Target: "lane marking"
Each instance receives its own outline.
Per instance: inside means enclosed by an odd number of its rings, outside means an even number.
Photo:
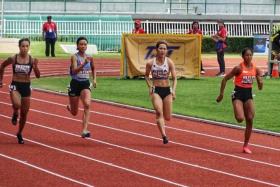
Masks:
[[[139,175],[154,179],[163,182],[177,186],[186,187],[186,185],[181,184],[168,180],[158,177],[144,173],[134,170],[124,167],[111,163],[100,160],[77,153],[70,151],[69,151],[56,147],[46,144],[36,141],[26,138],[24,138],[25,142],[26,140],[28,141],[41,146],[61,152],[76,156],[81,158],[99,163],[112,167],[116,168],[133,173]],[[65,133],[63,134],[73,135],[71,136],[79,137],[80,139],[80,135],[78,135],[66,132],[67,131],[62,131],[60,131]],[[5,131],[0,131],[0,133],[1,133],[8,136],[15,137],[15,136],[9,133],[3,132]],[[26,123],[41,127],[46,127],[41,125],[29,122]],[[59,131],[61,130],[53,129],[53,131]],[[5,117],[2,115],[1,115],[1,116]],[[51,127],[50,129],[52,129]]]
[[[27,162],[10,156],[0,153],[0,156],[10,160],[12,160],[22,164],[26,165],[30,167],[41,171],[55,176],[72,182],[85,186],[89,187],[93,187],[94,186],[86,183],[84,183],[79,181],[65,176],[51,171],[35,165],[33,164],[27,163]],[[12,136],[15,137],[14,135],[3,133],[1,130],[0,132],[6,135]]]
[[[153,157],[158,158],[169,161],[184,165],[205,170],[212,172],[218,173],[237,178],[255,182],[263,184],[265,184],[273,186],[279,186],[280,184],[279,185],[268,182],[263,181],[248,177],[246,177],[231,173],[202,166],[195,164],[190,163],[174,159],[158,155],[155,154],[142,151],[141,151],[123,146],[95,139],[91,138],[88,138],[88,140],[94,141],[100,143],[111,146],[126,150],[146,155]],[[65,131],[50,127],[49,127],[35,123],[30,122],[26,122],[32,125],[50,130],[73,136],[81,138],[80,137],[80,135],[78,135]],[[0,114],[0,116],[4,117],[9,119],[9,116],[7,116]],[[4,132],[0,131],[0,133],[4,133],[5,134]],[[34,141],[27,139],[28,140],[32,142]],[[154,138],[153,136],[153,139],[157,139],[159,138]]]
[[[166,126],[166,128],[173,129],[173,130],[185,132],[203,136],[209,137],[222,140],[228,141],[236,143],[243,144],[243,142],[241,141],[236,140],[222,137],[198,132],[184,129],[182,129],[174,127]],[[91,110],[90,112],[102,115],[123,119],[132,121],[146,124],[156,126],[156,124],[151,122],[140,120],[135,119],[121,116],[105,113],[94,111]],[[66,106],[65,104],[44,100],[36,98],[32,98],[30,99],[34,100],[50,104],[55,104],[53,105],[61,106],[65,108]],[[261,145],[252,143],[250,143],[250,145],[261,148],[268,149],[276,151],[280,151],[280,149]],[[83,111],[82,107],[78,109],[81,111]]]
[[[249,161],[255,163],[261,164],[274,167],[280,168],[280,165],[252,159],[247,158],[230,154],[217,151],[209,149],[191,145],[183,143],[172,141],[168,141],[171,143],[185,147],[207,152],[215,154],[233,158],[242,160]],[[106,126],[108,125],[103,125],[95,123],[89,122],[89,125],[97,126],[103,128],[112,130],[125,133],[134,135],[151,139],[158,140],[162,141],[162,139],[151,136],[138,133],[130,131],[112,127]],[[39,113],[56,117],[73,121],[78,121],[76,122],[82,123],[82,120],[77,119],[63,116],[55,114],[42,111],[30,108],[30,111],[33,111]],[[0,104],[3,104],[11,106],[11,104],[2,102],[0,100]],[[0,116],[4,116],[2,115],[0,114]]]

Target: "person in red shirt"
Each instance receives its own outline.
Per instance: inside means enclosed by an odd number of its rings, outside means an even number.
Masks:
[[[230,73],[226,75],[223,79],[221,83],[220,93],[216,100],[218,102],[222,101],[224,93],[224,91],[227,81],[234,77],[234,82],[235,86],[234,90],[232,94],[232,103],[236,120],[240,123],[245,119],[246,123],[246,127],[244,136],[246,137],[244,139],[243,152],[249,154],[253,152],[249,149],[248,145],[252,130],[254,116],[255,112],[252,93],[252,88],[254,79],[256,79],[258,86],[258,90],[262,90],[263,86],[263,82],[261,76],[261,70],[255,66],[252,62],[253,54],[253,50],[250,48],[244,48],[242,54],[243,62],[233,68]]]
[[[135,20],[134,25],[135,27],[132,31],[133,34],[145,34],[145,32],[143,28],[141,28],[141,20]]]
[[[219,29],[216,34],[211,37],[215,42],[215,45],[217,54],[217,58],[219,65],[219,69],[220,69],[219,73],[216,74],[216,76],[223,77],[225,76],[225,66],[224,55],[224,51],[227,46],[226,43],[227,31],[225,27],[224,22],[222,20],[218,20],[217,22],[219,26]]]
[[[202,31],[199,29],[199,25],[198,21],[193,21],[192,26],[192,27],[187,34],[198,34],[202,35]],[[205,70],[203,69],[203,65],[201,60],[201,74],[205,74]]]
[[[47,17],[47,22],[46,22],[43,24],[42,29],[43,38],[45,41],[46,46],[45,51],[45,55],[48,57],[50,53],[50,47],[51,49],[51,56],[54,57],[55,57],[55,43],[57,39],[57,28],[56,23],[52,21],[52,17],[50,16]]]

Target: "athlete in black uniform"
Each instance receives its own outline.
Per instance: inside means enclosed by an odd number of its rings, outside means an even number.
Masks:
[[[30,105],[30,98],[31,94],[30,81],[31,83],[30,75],[33,68],[36,77],[39,78],[40,76],[40,72],[38,68],[38,60],[31,57],[28,53],[30,46],[30,41],[28,38],[24,38],[19,41],[19,54],[13,55],[15,56],[10,57],[3,62],[0,67],[0,89],[3,85],[2,81],[3,79],[4,70],[8,65],[12,64],[13,72],[12,81],[10,85],[10,96],[12,104],[13,109],[12,124],[15,125],[17,124],[17,120],[19,113],[18,111],[20,110],[19,128],[17,134],[18,144],[24,144],[24,141],[22,137],[22,132],[24,128],[26,121]]]

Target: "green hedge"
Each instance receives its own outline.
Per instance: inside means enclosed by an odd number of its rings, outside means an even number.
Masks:
[[[228,48],[227,46],[226,52],[235,53],[240,53],[242,49],[246,47],[250,47],[253,48],[253,37],[250,38],[246,37],[228,37],[227,40]],[[102,45],[104,49],[99,48],[99,50],[103,50],[104,51],[108,50],[110,51],[120,49],[120,42],[118,45],[118,41],[120,41],[120,37],[119,39],[118,36],[112,36],[106,35],[108,36],[96,36],[88,37],[90,43],[94,43],[98,45],[100,43],[98,42],[103,42],[103,45]],[[215,44],[211,38],[209,37],[203,37],[202,46],[202,53],[208,53],[215,52]],[[70,35],[68,36],[59,36],[58,39],[59,42],[70,42],[75,43],[78,36],[74,35]],[[33,41],[40,41],[42,40],[42,36],[40,35],[35,35],[28,37]],[[8,36],[8,35],[4,37],[10,37],[19,38],[26,37],[26,35],[16,35]]]
[[[226,49],[227,52],[238,53],[240,53],[242,49],[246,47],[250,47],[253,48],[253,36],[252,38],[244,37],[228,37],[227,40],[228,47]],[[216,52],[215,51],[215,44],[211,38],[209,37],[204,37],[202,43],[202,53]]]

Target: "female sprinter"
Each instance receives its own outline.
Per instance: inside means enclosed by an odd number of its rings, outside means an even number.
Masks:
[[[262,90],[263,84],[261,77],[261,73],[260,69],[255,66],[252,62],[253,52],[251,48],[246,48],[242,50],[242,55],[243,61],[239,65],[234,67],[229,74],[224,77],[221,83],[220,94],[215,101],[220,102],[223,98],[224,90],[228,80],[234,77],[234,81],[235,87],[232,96],[232,101],[235,117],[240,124],[245,118],[246,122],[245,137],[243,148],[244,153],[250,154],[253,152],[249,149],[248,145],[252,130],[253,122],[254,115],[255,113],[252,94],[252,90],[253,80],[256,78],[259,90]]]
[[[168,45],[166,41],[161,40],[157,42],[156,47],[156,57],[148,61],[146,65],[146,71],[145,76],[146,82],[149,88],[149,93],[151,97],[152,103],[156,113],[156,122],[161,133],[164,145],[168,143],[168,138],[165,131],[165,120],[169,121],[171,119],[172,107],[172,100],[176,99],[176,94],[175,94],[177,82],[175,68],[175,66],[173,62],[170,58],[166,57]],[[170,72],[172,77],[172,85],[170,88],[169,76]],[[152,82],[149,77],[150,72],[152,76]]]
[[[68,91],[69,99],[70,104],[66,107],[71,114],[75,116],[78,114],[79,103],[79,99],[81,99],[83,105],[84,111],[82,122],[83,126],[83,129],[81,134],[82,138],[90,137],[90,133],[88,130],[88,126],[90,114],[91,93],[90,84],[90,71],[92,72],[93,82],[93,87],[96,88],[96,74],[94,65],[93,58],[85,53],[87,49],[88,40],[84,37],[79,37],[76,42],[78,52],[71,56],[71,60],[70,73],[71,78],[70,86]]]
[[[19,40],[19,54],[13,55],[15,56],[10,57],[1,64],[0,69],[0,87],[2,87],[2,83],[5,66],[6,67],[11,64],[13,72],[12,81],[10,85],[10,96],[12,104],[13,110],[12,121],[13,126],[17,124],[18,115],[20,110],[19,128],[17,134],[18,144],[24,144],[24,141],[22,135],[23,130],[27,119],[27,115],[29,110],[30,104],[31,88],[30,86],[31,82],[30,75],[33,68],[36,78],[40,78],[40,72],[38,68],[38,60],[31,57],[28,53],[30,46],[30,41],[27,37]]]

